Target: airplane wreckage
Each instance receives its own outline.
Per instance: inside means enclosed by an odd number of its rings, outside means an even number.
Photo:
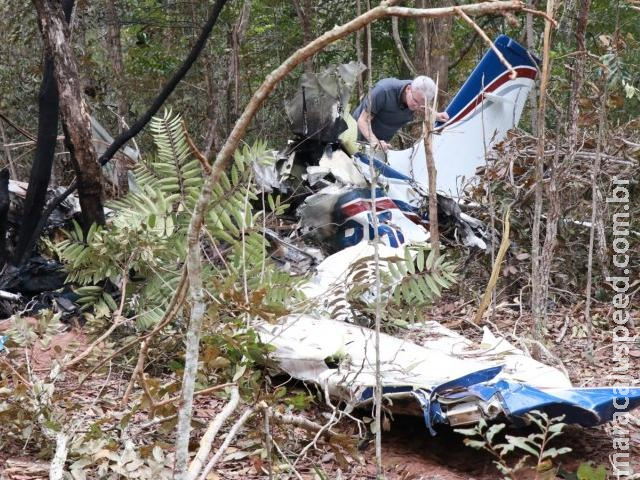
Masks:
[[[303,184],[310,193],[297,208],[302,230],[323,242],[332,253],[318,265],[304,292],[320,306],[313,314],[289,315],[275,324],[264,323],[257,327],[261,340],[274,346],[272,370],[315,384],[327,394],[352,406],[365,406],[373,403],[376,359],[374,330],[351,323],[348,314],[341,318],[332,307],[346,300],[340,296],[354,280],[350,267],[360,260],[374,258],[373,240],[379,239],[379,266],[385,271],[385,259],[405,256],[405,248],[428,241],[428,178],[423,140],[407,150],[382,152],[355,145],[355,121],[344,109],[359,68],[351,63],[313,75],[303,74],[300,91],[285,107],[298,140],[292,142],[273,168],[256,166],[256,178],[266,191],[295,192]],[[553,416],[565,415],[565,421],[588,427],[611,421],[614,414],[640,407],[640,388],[574,388],[564,372],[535,360],[485,327],[480,346],[433,320],[413,327],[421,330],[422,345],[383,334],[379,341],[384,406],[394,413],[420,415],[431,433],[438,424],[457,426],[501,418],[517,426],[526,424],[526,413],[537,410]],[[536,76],[538,60],[515,41],[502,34],[494,44],[515,70],[515,79],[493,50],[488,51],[448,106],[449,121],[437,124],[433,138],[433,153],[437,171],[438,219],[447,242],[485,250],[491,236],[482,222],[462,212],[459,203],[467,183],[472,182],[477,168],[485,165],[485,154],[517,125]],[[370,303],[376,293],[373,287],[362,295]],[[371,187],[372,173],[376,178],[375,195]]]
[[[316,385],[333,398],[355,407],[371,405],[376,383],[375,331],[354,322],[347,310],[334,307],[349,302],[344,293],[355,280],[351,266],[374,256],[374,240],[378,239],[379,268],[393,278],[387,259],[405,258],[411,247],[429,242],[428,217],[424,210],[428,200],[428,178],[423,140],[406,150],[382,153],[355,142],[355,121],[345,109],[360,66],[353,63],[302,76],[301,88],[285,108],[296,137],[271,165],[254,164],[255,180],[264,191],[286,193],[297,208],[300,238],[285,239],[266,229],[264,233],[286,253],[276,258],[293,272],[314,272],[302,290],[316,305],[305,314],[285,316],[276,322],[253,325],[262,341],[273,346],[267,367],[274,374],[283,374]],[[480,346],[435,321],[409,326],[420,331],[421,345],[382,333],[380,341],[380,359],[384,404],[391,412],[421,416],[431,433],[437,425],[462,426],[502,418],[517,426],[526,424],[526,414],[536,409],[552,416],[565,415],[565,421],[589,427],[611,421],[614,414],[640,407],[640,387],[620,391],[612,387],[575,388],[562,370],[536,361],[486,327]],[[436,126],[432,147],[437,170],[438,220],[446,243],[485,250],[492,236],[482,222],[464,213],[459,204],[467,184],[472,181],[477,167],[485,166],[485,154],[517,125],[537,73],[537,59],[515,41],[502,34],[494,44],[515,70],[515,79],[493,50],[488,51],[446,109],[450,120]],[[329,255],[324,258],[320,249],[300,245],[302,238],[313,238]],[[370,303],[376,294],[374,286],[362,290],[360,299]],[[372,175],[377,179],[372,193]]]

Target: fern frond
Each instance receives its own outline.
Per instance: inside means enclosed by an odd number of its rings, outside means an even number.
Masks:
[[[208,213],[206,225],[212,236],[220,241],[231,244],[239,240],[241,231],[254,227],[255,218],[252,213],[252,202],[258,199],[255,188],[250,182],[252,171],[247,167],[251,162],[263,158],[268,155],[265,145],[260,143],[253,147],[244,146],[235,153],[234,162],[227,173],[222,173],[217,184],[213,186],[213,192],[211,202],[211,207]]]
[[[157,173],[156,184],[163,193],[170,194],[177,194],[181,205],[193,205],[194,196],[203,184],[201,167],[197,159],[192,158],[191,153],[183,127],[182,118],[178,115],[173,115],[170,110],[165,110],[163,117],[153,117],[150,126],[157,148],[157,156],[154,162],[153,170]]]

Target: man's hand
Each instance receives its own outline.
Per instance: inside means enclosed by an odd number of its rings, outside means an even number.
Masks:
[[[387,152],[391,147],[391,145],[385,141],[381,140],[380,140],[375,144],[375,148],[380,148],[385,152]]]
[[[440,112],[436,113],[436,120],[440,122],[445,122],[449,120],[449,116],[446,111],[442,111],[444,112]]]

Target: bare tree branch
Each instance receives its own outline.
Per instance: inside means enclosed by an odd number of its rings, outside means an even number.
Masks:
[[[391,20],[392,26],[392,35],[397,49],[402,59],[409,70],[412,76],[417,77],[418,73],[413,63],[409,57],[405,49],[401,38],[399,33],[398,22],[398,18],[393,16]]]
[[[513,67],[506,59],[500,51],[499,51],[491,40],[481,28],[463,11],[459,7],[455,7],[456,9],[456,13],[468,23],[475,30],[477,34],[481,36],[498,57],[500,61],[510,72],[510,77],[512,80],[516,78],[517,74]]]
[[[237,408],[240,400],[238,387],[234,386],[231,390],[230,398],[228,402],[220,413],[216,415],[209,425],[205,433],[200,440],[200,446],[196,455],[190,464],[186,478],[189,480],[195,480],[198,476],[204,465],[211,450],[212,445],[220,429],[229,417]],[[204,476],[208,473],[205,469]]]

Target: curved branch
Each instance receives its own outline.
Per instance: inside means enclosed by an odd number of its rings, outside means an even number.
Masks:
[[[497,56],[502,64],[510,71],[510,77],[513,81],[517,77],[517,73],[513,67],[506,59],[503,54],[499,51],[491,40],[481,28],[463,11],[459,7],[455,7],[456,13],[468,23],[485,41],[494,52]]]
[[[449,70],[456,68],[458,64],[462,61],[469,52],[475,43],[479,35],[475,31],[474,34],[467,42],[466,45],[459,50],[458,54],[458,58],[454,61],[450,62],[448,66]],[[480,26],[484,31],[488,25],[492,23],[493,18],[489,18],[483,22]]]
[[[398,24],[398,17],[392,17],[391,21],[392,25],[392,35],[397,49],[402,59],[413,77],[417,76],[418,73],[413,63],[409,57],[404,47],[399,33]]]

